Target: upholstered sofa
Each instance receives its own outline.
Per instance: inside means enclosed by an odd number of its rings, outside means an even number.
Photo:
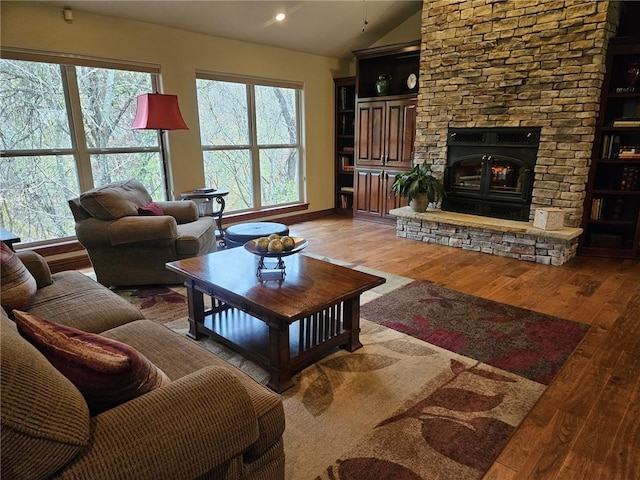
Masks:
[[[166,262],[202,255],[216,250],[215,226],[212,217],[200,217],[197,205],[194,201],[153,201],[146,189],[138,180],[116,182],[89,190],[68,202],[76,223],[76,235],[79,242],[86,248],[99,283],[108,286],[166,284],[182,284],[183,278],[165,268]]]
[[[88,331],[133,347],[167,375],[171,382],[93,416],[83,395],[17,328],[4,309],[0,310],[1,396],[1,478],[14,480],[54,478],[73,479],[256,479],[272,480],[284,478],[284,457],[283,448],[284,414],[280,397],[191,340],[143,317],[139,310],[118,295],[79,272],[71,271],[51,274],[45,261],[33,252],[18,252],[18,256],[36,279],[37,291],[24,311],[45,319]]]

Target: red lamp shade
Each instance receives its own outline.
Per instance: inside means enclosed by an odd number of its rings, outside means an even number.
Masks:
[[[188,129],[181,115],[176,95],[164,94],[145,94],[137,96],[137,110],[135,119],[132,125],[132,129],[176,130],[183,129]]]

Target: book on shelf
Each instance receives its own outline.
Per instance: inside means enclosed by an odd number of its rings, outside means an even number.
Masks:
[[[601,220],[602,218],[602,210],[604,202],[603,198],[595,197],[592,199],[592,203],[590,217],[591,220]]]
[[[640,146],[620,146],[618,154],[618,158],[625,159],[640,159]]]
[[[353,153],[355,151],[355,147],[351,146],[344,146],[343,149],[344,152]]]
[[[604,134],[602,142],[601,159],[614,159],[618,158],[619,151],[621,147],[620,145],[621,141],[620,135],[612,134]]]
[[[351,157],[345,155],[341,155],[343,156],[340,156],[340,169],[346,171],[353,171],[354,169],[354,165],[353,165]]]
[[[344,195],[344,194],[340,196],[340,203],[341,208],[346,209],[350,209],[351,207],[352,201],[352,197],[349,195]]]
[[[640,127],[640,119],[635,118],[633,119],[622,119],[614,120],[612,126],[615,127]]]
[[[354,187],[345,186],[340,188],[340,192],[346,194],[350,194],[354,193]]]

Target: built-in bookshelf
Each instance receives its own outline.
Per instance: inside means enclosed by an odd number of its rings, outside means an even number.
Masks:
[[[606,75],[601,96],[601,108],[597,126],[588,185],[585,198],[584,232],[580,244],[580,253],[587,255],[637,258],[640,254],[640,44],[637,37],[618,37],[611,40],[608,50]]]
[[[354,174],[355,165],[354,161],[355,151],[355,77],[336,78],[335,81],[335,184],[336,188],[335,195],[335,208],[338,213],[351,216],[353,212]]]

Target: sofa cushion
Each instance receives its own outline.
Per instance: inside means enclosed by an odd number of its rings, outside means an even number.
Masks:
[[[164,215],[162,208],[155,202],[151,202],[146,205],[142,206],[138,208],[138,214],[144,216],[160,216]]]
[[[16,255],[35,279],[37,284],[37,290],[50,285],[53,281],[50,268],[44,257],[43,257],[34,251],[30,250],[18,250]]]
[[[19,333],[35,346],[50,362],[54,366],[72,382],[85,397],[93,416],[169,383],[169,378],[143,355],[129,345],[64,325],[53,323],[32,314],[14,310]]]
[[[174,381],[207,366],[219,366],[225,368],[241,382],[249,395],[257,418],[260,435],[258,439],[245,454],[246,459],[254,459],[261,455],[279,440],[285,429],[285,420],[282,401],[279,395],[266,388],[245,373],[216,355],[202,347],[199,343],[175,332],[163,325],[147,319],[129,323],[105,332],[104,336],[120,341],[124,341],[136,348],[162,369]]]
[[[37,284],[35,279],[16,255],[4,242],[0,242],[0,270],[1,274],[0,283],[0,303],[7,312],[11,312],[14,309],[26,309],[32,301],[37,289]]]
[[[115,293],[89,277],[77,271],[70,270],[52,274],[53,283],[47,287],[39,289],[31,303],[28,311],[48,320],[74,327],[88,332],[97,333],[144,317],[138,308]]]
[[[95,188],[81,194],[80,197],[80,203],[84,209],[88,211],[92,216],[102,220],[114,220],[126,216],[137,216],[139,207],[149,204],[152,200],[145,188],[138,180],[131,179],[123,182],[116,182],[100,187]]]
[[[90,432],[90,419],[88,407],[82,395],[60,372],[55,369],[39,351],[19,335],[14,323],[3,314],[0,320],[1,383],[0,388],[2,410],[1,423],[1,443],[2,447],[1,464],[2,478],[23,479],[48,478],[71,461],[89,444]]]

